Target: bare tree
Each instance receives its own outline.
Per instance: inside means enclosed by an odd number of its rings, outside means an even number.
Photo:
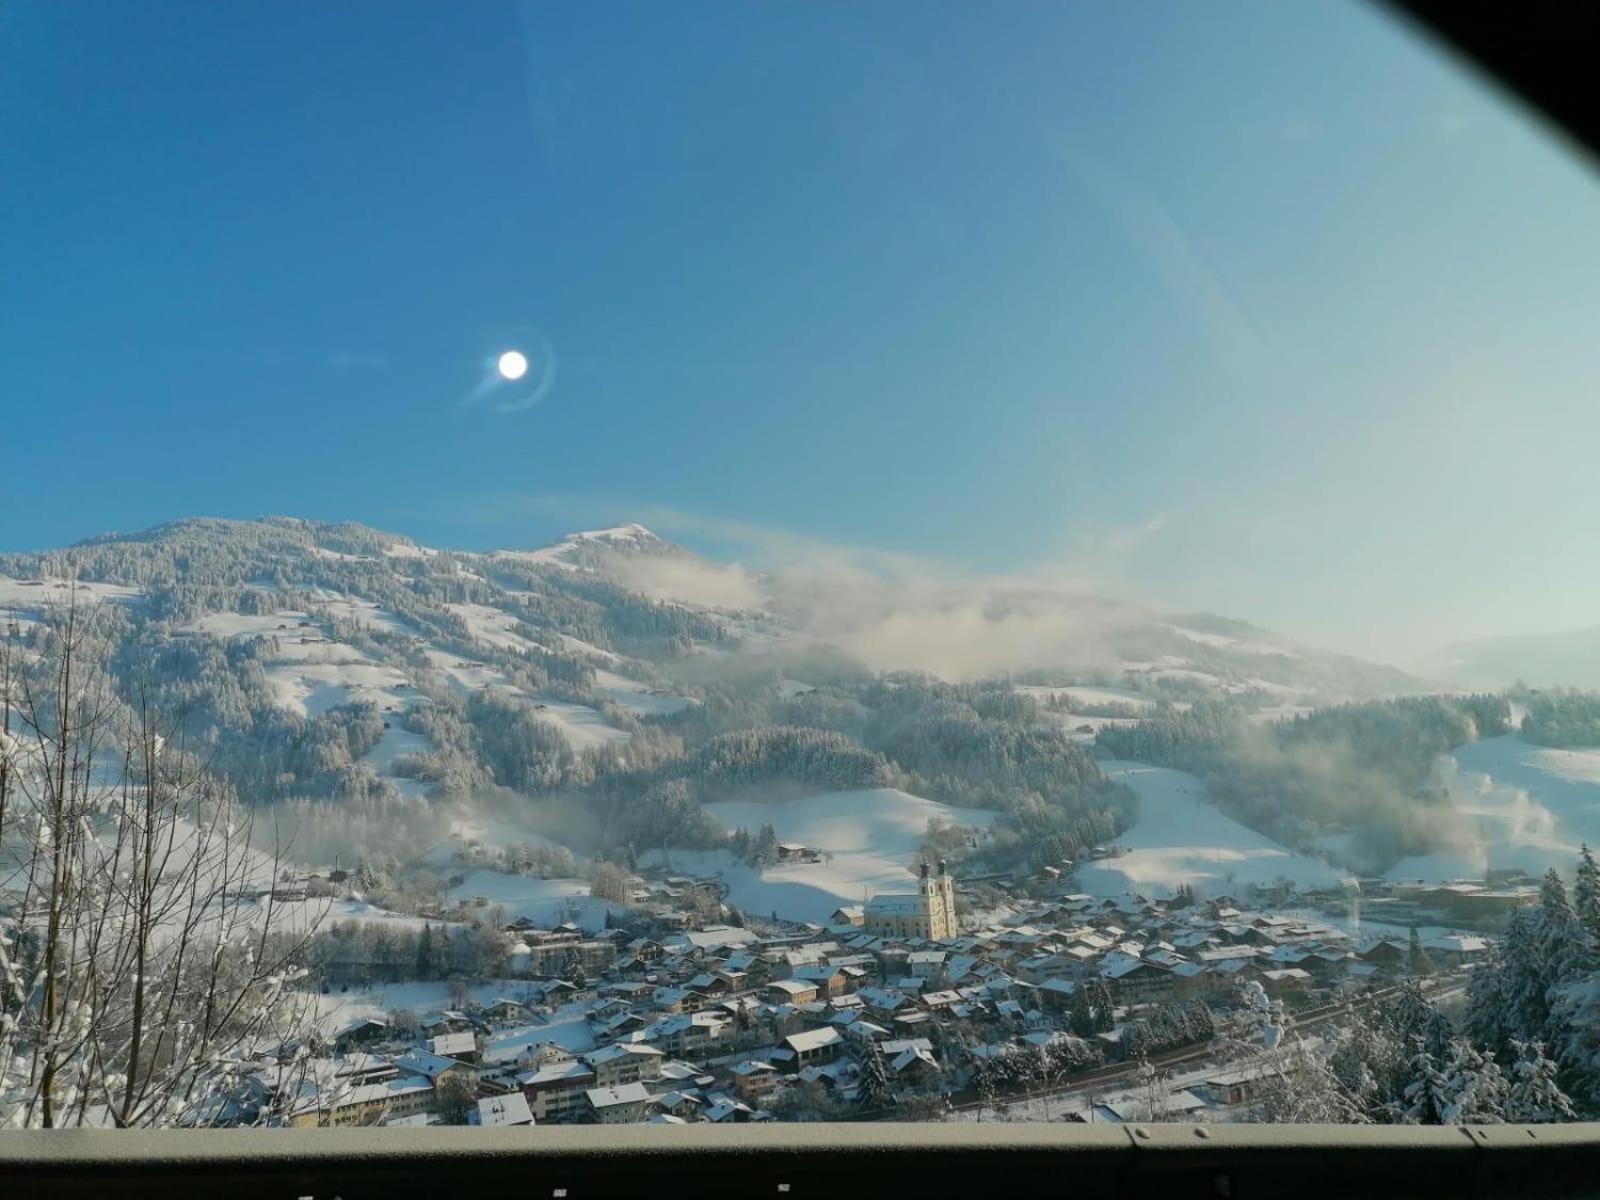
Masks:
[[[275,900],[273,883],[284,866],[279,848],[264,854],[253,847],[250,816],[184,745],[180,723],[157,709],[137,682],[125,699],[110,672],[106,613],[80,604],[75,592],[65,606],[47,614],[30,647],[10,646],[0,667],[0,911],[0,1124],[53,1127],[93,1123],[132,1126],[212,1123],[235,1115],[226,1102],[261,1062],[304,1045],[313,1027],[314,996],[296,988],[302,958],[320,913],[290,912]]]

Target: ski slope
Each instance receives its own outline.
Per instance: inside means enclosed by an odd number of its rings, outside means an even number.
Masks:
[[[1125,761],[1111,760],[1100,764],[1110,778],[1129,786],[1139,795],[1139,814],[1134,826],[1116,841],[1130,852],[1080,867],[1074,884],[1079,891],[1098,896],[1116,896],[1135,891],[1165,899],[1184,883],[1191,884],[1199,897],[1240,893],[1249,884],[1269,885],[1285,877],[1301,888],[1338,886],[1348,874],[1312,857],[1292,851],[1223,814],[1206,800],[1204,783],[1189,773]]]

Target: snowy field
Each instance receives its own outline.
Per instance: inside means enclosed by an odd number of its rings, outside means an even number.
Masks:
[[[1582,843],[1600,847],[1600,750],[1566,750],[1536,746],[1512,735],[1469,743],[1452,754],[1456,769],[1445,780],[1474,845],[1459,855],[1436,854],[1402,861],[1388,873],[1394,879],[1444,879],[1481,876],[1485,868],[1520,868],[1536,875],[1551,867],[1570,874]]]
[[[501,907],[507,920],[521,916],[542,927],[551,928],[569,921],[592,933],[604,930],[607,911],[622,912],[624,907],[591,896],[588,882],[581,879],[543,879],[480,868],[469,873],[461,884],[452,888],[448,894],[452,901],[471,903],[480,896],[487,901],[485,908]]]
[[[541,648],[539,644],[514,631],[519,622],[517,617],[500,609],[484,605],[463,603],[443,605],[446,609],[461,619],[467,626],[474,640],[500,648],[524,653]]]
[[[573,749],[579,751],[609,743],[625,742],[631,738],[630,732],[608,725],[597,710],[587,706],[526,696],[541,706],[536,716],[560,729]],[[468,693],[491,686],[512,695],[527,696],[508,681],[503,673],[483,663],[465,659],[447,651],[431,648],[425,651],[428,660],[459,692]]]
[[[369,601],[320,588],[314,591],[320,611],[329,618],[362,626],[406,634],[414,634],[418,631],[394,614]]]
[[[642,716],[670,715],[686,708],[691,702],[688,698],[653,689],[648,685],[608,670],[600,669],[595,672],[595,690],[629,712]]]
[[[1302,888],[1337,886],[1347,874],[1310,856],[1298,854],[1222,814],[1206,800],[1203,782],[1185,772],[1112,759],[1101,764],[1109,777],[1132,788],[1140,798],[1139,815],[1134,827],[1117,839],[1130,853],[1079,868],[1074,885],[1081,891],[1098,896],[1117,896],[1134,890],[1165,899],[1182,883],[1191,883],[1200,896],[1235,893],[1252,883],[1267,885],[1286,877]]]
[[[953,807],[897,790],[888,788],[828,793],[798,800],[721,802],[705,806],[707,811],[728,830],[743,827],[754,833],[771,822],[780,841],[797,842],[832,854],[831,862],[777,866],[759,871],[734,861],[726,851],[704,852],[672,851],[664,857],[678,871],[720,873],[729,887],[728,901],[752,913],[825,923],[837,906],[861,903],[864,894],[911,890],[916,880],[910,869],[931,818],[974,828],[986,828],[996,818],[994,812]]]
[[[16,623],[19,627],[37,624],[47,606],[64,606],[73,600],[75,586],[77,603],[86,607],[109,602],[132,603],[144,595],[138,588],[106,583],[80,582],[76,584],[62,580],[20,580],[0,575],[0,632],[6,624]]]

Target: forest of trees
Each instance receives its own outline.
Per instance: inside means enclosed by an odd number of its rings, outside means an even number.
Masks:
[[[1528,741],[1547,746],[1565,748],[1600,747],[1600,694],[1573,690],[1542,690],[1535,692],[1522,692],[1515,697],[1524,704],[1526,711],[1520,733]]]

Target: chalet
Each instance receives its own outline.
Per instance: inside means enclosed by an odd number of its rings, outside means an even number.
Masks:
[[[552,1064],[518,1076],[518,1082],[537,1122],[574,1119],[582,1111],[586,1094],[595,1085],[595,1072],[587,1064],[574,1060]]]
[[[767,985],[767,994],[770,1002],[777,1004],[788,1004],[799,1005],[816,1000],[820,991],[818,983],[796,978],[773,981]]]
[[[1309,989],[1312,979],[1309,973],[1299,968],[1264,969],[1260,974],[1260,980],[1265,991],[1270,997],[1286,999],[1301,996]]]
[[[809,983],[815,986],[818,995],[832,998],[853,990],[859,973],[857,969],[834,964],[826,965],[819,964],[797,968],[789,982]]]
[[[1377,941],[1357,949],[1356,956],[1364,963],[1382,968],[1394,969],[1404,963],[1410,951],[1406,943],[1395,939],[1386,939]]]
[[[1489,942],[1481,937],[1459,934],[1452,934],[1427,939],[1422,942],[1424,951],[1438,966],[1449,967],[1480,960],[1488,954]]]
[[[865,922],[865,910],[863,905],[842,906],[834,911],[830,918],[830,925],[849,926],[859,929],[863,927]]]
[[[770,1063],[756,1060],[746,1060],[733,1067],[733,1085],[740,1098],[749,1103],[759,1104],[763,1098],[772,1092],[777,1085],[779,1073],[776,1067]]]
[[[524,1005],[510,998],[497,998],[484,1008],[483,1014],[486,1019],[499,1022],[509,1022],[522,1018],[527,1013]]]
[[[394,1030],[387,1020],[379,1018],[366,1018],[335,1036],[333,1046],[335,1052],[342,1055],[360,1047],[386,1040],[394,1035]]]

